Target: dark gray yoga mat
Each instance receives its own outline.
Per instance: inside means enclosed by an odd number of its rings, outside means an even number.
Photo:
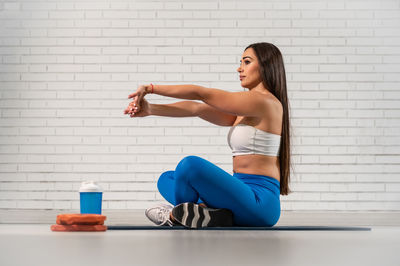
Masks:
[[[262,227],[209,227],[192,229],[181,226],[172,226],[174,227],[166,226],[146,226],[140,225],[136,226],[126,225],[111,225],[106,227],[109,230],[275,230],[306,231],[371,231],[371,228],[365,227],[347,227],[325,226],[284,226]]]

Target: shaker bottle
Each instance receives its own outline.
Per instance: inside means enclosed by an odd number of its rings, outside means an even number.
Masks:
[[[96,182],[92,181],[86,181],[81,183],[81,186],[79,190],[80,194],[80,213],[82,214],[86,213],[87,214],[101,214],[102,204],[102,190],[101,188]]]

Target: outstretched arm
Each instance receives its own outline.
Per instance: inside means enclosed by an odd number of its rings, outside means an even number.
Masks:
[[[183,85],[153,85],[153,93],[156,94],[164,96],[182,99],[195,100],[201,100],[200,94],[202,90],[206,89],[208,89],[202,86],[189,84],[185,84]],[[151,85],[144,85],[145,87],[146,93],[151,93],[152,89]]]
[[[192,117],[197,116],[197,111],[199,107],[198,106],[202,104],[197,102],[191,101],[181,101],[176,103],[168,104],[150,104],[150,115],[160,116],[175,117]]]
[[[200,100],[209,105],[223,112],[238,116],[263,116],[267,110],[267,101],[261,93],[252,91],[240,92],[230,92],[213,88],[208,88],[201,86],[187,84],[189,85],[152,85],[141,85],[136,92],[129,95],[129,98],[135,97],[136,107],[144,95],[152,92],[156,94],[170,97],[193,100]]]

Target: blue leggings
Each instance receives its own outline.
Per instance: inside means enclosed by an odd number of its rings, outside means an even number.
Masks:
[[[159,191],[166,200],[175,206],[185,202],[203,203],[212,208],[224,208],[233,211],[234,224],[238,226],[272,226],[276,224],[280,217],[280,181],[268,176],[240,173],[235,173],[232,175],[210,162],[197,156],[187,156],[181,160],[174,171],[167,171],[161,174],[158,180],[157,185]]]

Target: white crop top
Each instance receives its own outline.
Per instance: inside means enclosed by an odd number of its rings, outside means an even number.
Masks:
[[[281,136],[276,134],[271,133],[261,130],[249,125],[243,124],[236,124],[238,125],[232,126],[228,134],[228,144],[232,150],[233,156],[239,155],[252,154],[260,154],[272,156],[279,156]]]

